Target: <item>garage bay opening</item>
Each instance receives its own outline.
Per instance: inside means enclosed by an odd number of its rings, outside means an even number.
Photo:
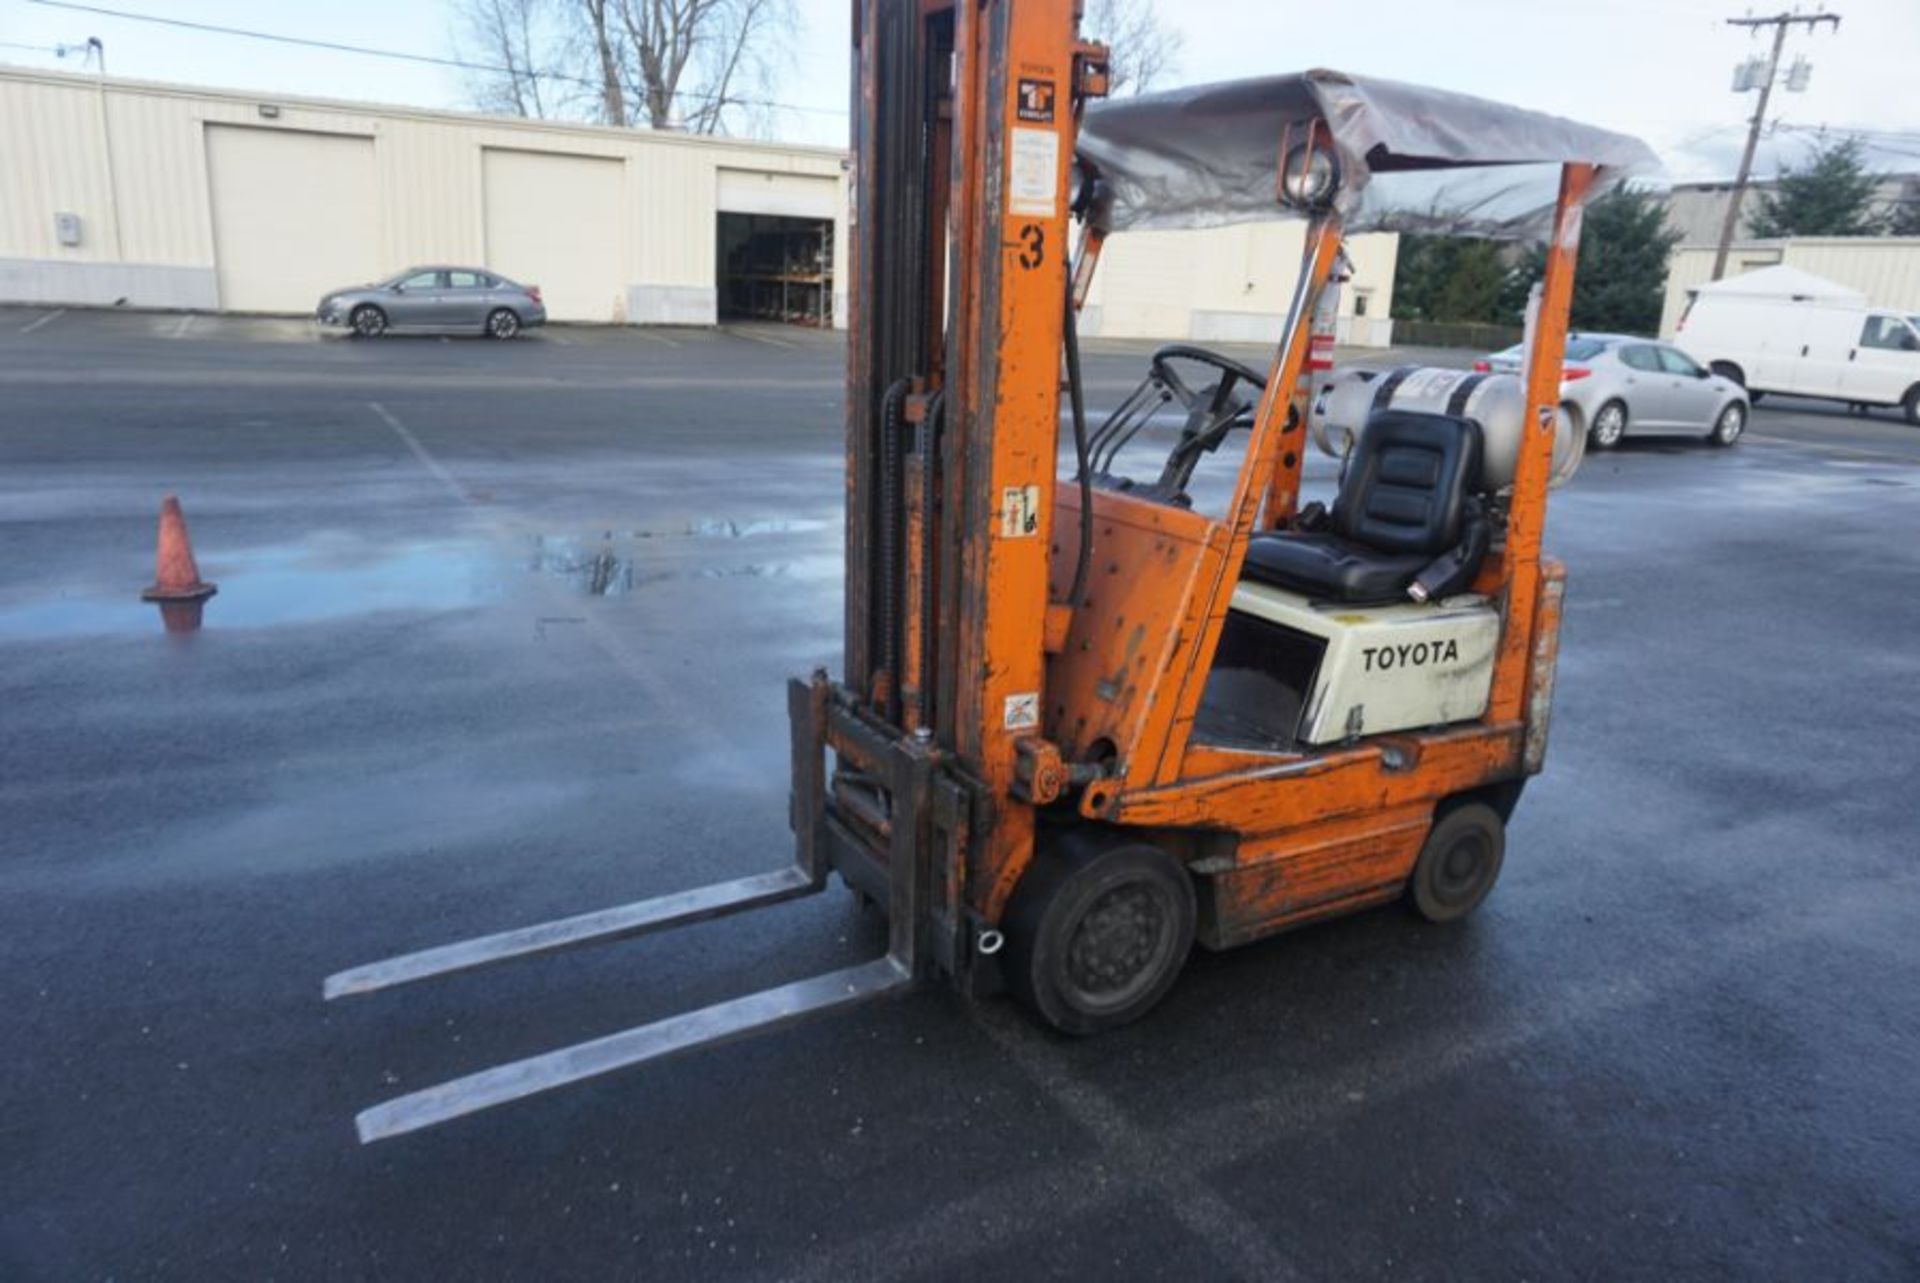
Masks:
[[[834,223],[828,219],[722,212],[718,216],[718,310],[720,319],[769,321],[826,328],[833,327]]]

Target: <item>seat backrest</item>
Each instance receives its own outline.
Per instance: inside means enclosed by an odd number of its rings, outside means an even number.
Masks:
[[[1340,537],[1384,552],[1437,555],[1460,540],[1465,502],[1481,473],[1483,444],[1480,426],[1474,420],[1448,415],[1388,409],[1374,414],[1359,437],[1332,513],[1332,530]]]

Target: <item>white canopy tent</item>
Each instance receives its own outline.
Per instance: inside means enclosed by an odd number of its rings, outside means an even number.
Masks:
[[[1844,306],[1865,307],[1869,301],[1865,293],[1794,267],[1782,265],[1765,268],[1698,286],[1694,294],[1723,297],[1764,298],[1794,301],[1811,301]]]

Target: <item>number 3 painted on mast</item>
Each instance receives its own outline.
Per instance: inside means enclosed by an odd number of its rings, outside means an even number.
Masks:
[[[1018,258],[1021,267],[1027,270],[1038,269],[1045,261],[1045,230],[1037,223],[1028,223],[1022,227],[1018,237],[1021,248]]]

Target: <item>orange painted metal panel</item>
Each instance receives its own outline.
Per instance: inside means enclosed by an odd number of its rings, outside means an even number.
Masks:
[[[1202,895],[1202,942],[1212,948],[1225,948],[1324,914],[1331,906],[1347,907],[1356,896],[1396,894],[1409,875],[1431,825],[1432,803],[1423,801],[1353,817],[1317,822],[1243,841],[1233,857],[1205,870],[1199,884]]]
[[[1522,727],[1509,723],[1491,727],[1476,726],[1430,734],[1368,741],[1354,748],[1279,764],[1268,768],[1119,794],[1104,816],[1123,824],[1159,827],[1224,829],[1248,833],[1276,832],[1314,820],[1359,815],[1443,797],[1519,775]]]

